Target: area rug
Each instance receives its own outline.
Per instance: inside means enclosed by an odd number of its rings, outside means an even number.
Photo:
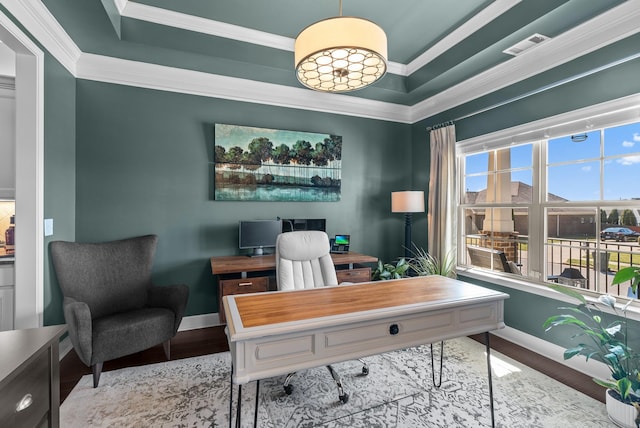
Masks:
[[[485,350],[484,346],[470,339],[462,338],[446,341],[442,384],[438,389],[433,386],[429,346],[424,346],[366,358],[371,374],[362,377],[359,362],[347,362],[333,365],[342,376],[350,396],[349,403],[342,404],[338,401],[336,389],[326,368],[322,367],[297,373],[293,380],[294,392],[286,396],[282,387],[284,376],[263,380],[260,384],[258,426],[269,428],[294,427],[399,427],[477,427],[490,426],[490,419]],[[93,389],[90,375],[83,377],[61,406],[61,427],[208,427],[229,426],[229,353],[220,353],[205,356],[113,371],[102,373],[100,387]],[[611,427],[603,404],[496,352],[492,352],[493,379],[496,427],[523,428]],[[243,426],[252,426],[256,383],[243,386]],[[234,402],[237,397],[237,388],[234,392]]]

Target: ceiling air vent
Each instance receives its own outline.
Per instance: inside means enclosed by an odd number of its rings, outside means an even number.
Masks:
[[[511,47],[503,51],[503,53],[515,56],[517,56],[530,49],[550,39],[549,37],[536,33],[519,42]]]

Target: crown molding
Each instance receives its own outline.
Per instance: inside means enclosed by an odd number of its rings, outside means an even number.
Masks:
[[[410,107],[402,105],[378,101],[374,101],[345,95],[314,92],[307,89],[290,87],[227,76],[215,75],[202,72],[91,54],[83,53],[77,65],[77,78],[151,89],[247,102],[367,118],[405,123],[409,123]]]
[[[9,11],[66,69],[74,76],[76,69],[76,64],[80,56],[81,51],[41,1],[13,0],[3,0],[2,3]]]
[[[538,47],[483,72],[414,105],[412,111],[412,123],[422,120],[508,86],[565,63],[639,32],[640,8],[640,0],[629,0],[615,8],[572,29]]]
[[[244,27],[178,12],[134,2],[127,2],[126,6],[122,12],[122,16],[139,20],[177,28],[225,38],[287,51],[294,51],[294,39]]]
[[[365,99],[348,95],[320,93],[301,88],[291,87],[152,64],[82,53],[41,1],[4,0],[3,4],[30,32],[74,77],[153,89],[264,104],[405,123],[414,123],[562,64],[640,31],[637,23],[640,18],[640,0],[629,0],[617,7],[549,41],[532,51],[505,62],[440,93],[411,106]],[[124,0],[115,0],[117,7],[134,11],[142,5]],[[389,71],[406,75],[408,65],[389,63]],[[504,8],[516,0],[498,0]]]
[[[118,10],[121,15],[129,3],[128,0],[113,0],[117,10]]]
[[[295,40],[291,38],[248,28],[209,19],[195,16],[134,2],[126,2],[126,5],[121,12],[121,16],[186,30],[263,46],[276,49],[293,52]],[[386,68],[389,73],[407,76],[407,66],[403,64],[389,61]]]
[[[523,0],[497,0],[488,6],[456,29],[443,38],[430,48],[408,64],[406,66],[406,76],[410,75],[424,66],[483,27],[521,2]]]

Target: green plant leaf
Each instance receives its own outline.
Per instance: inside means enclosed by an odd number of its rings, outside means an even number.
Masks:
[[[612,281],[612,285],[616,285],[621,283],[635,279],[636,283],[640,274],[640,267],[636,266],[632,266],[630,267],[626,267],[619,270],[615,275]]]

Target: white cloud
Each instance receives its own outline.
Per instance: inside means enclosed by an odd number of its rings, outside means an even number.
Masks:
[[[581,167],[581,170],[585,172],[589,172],[593,169],[592,168],[591,166],[585,166]]]
[[[622,165],[627,166],[631,165],[640,164],[640,155],[635,155],[633,156],[626,156],[617,160],[616,162]]]
[[[626,148],[630,148],[634,146],[635,144],[635,142],[625,140],[624,142],[623,140],[622,146]]]
[[[633,136],[633,140],[636,142],[640,142],[640,133],[634,133]]]

